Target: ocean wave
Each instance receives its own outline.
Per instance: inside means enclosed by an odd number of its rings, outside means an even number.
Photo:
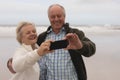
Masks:
[[[89,26],[83,25],[85,26],[71,26],[72,28],[76,28],[85,32],[88,33],[92,32],[93,33],[100,33],[109,32],[113,31],[111,32],[116,31],[120,31],[120,26]],[[16,35],[16,31],[15,33],[16,29],[16,26],[0,26],[0,37],[15,37]],[[47,28],[47,26],[36,26],[37,32],[39,34],[46,30]]]

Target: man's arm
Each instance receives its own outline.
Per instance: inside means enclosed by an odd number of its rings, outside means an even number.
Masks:
[[[7,62],[7,67],[11,73],[15,74],[16,73],[13,69],[12,66],[12,58],[10,58]]]

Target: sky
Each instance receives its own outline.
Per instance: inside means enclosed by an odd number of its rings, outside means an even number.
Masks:
[[[72,25],[84,25],[88,24],[90,25],[103,24],[107,24],[120,25],[120,0],[0,0],[0,24],[17,24],[21,21],[28,21],[33,22],[38,25],[50,25],[48,17],[47,12],[48,7],[52,4],[59,4],[63,6],[65,6],[64,7],[66,11],[66,22],[70,23]]]

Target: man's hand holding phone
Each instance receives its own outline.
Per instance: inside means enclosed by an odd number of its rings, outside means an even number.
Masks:
[[[69,43],[69,44],[66,49],[75,49],[73,50],[77,49],[81,49],[83,46],[83,45],[81,41],[76,33],[68,33],[65,37],[65,39],[67,39]]]

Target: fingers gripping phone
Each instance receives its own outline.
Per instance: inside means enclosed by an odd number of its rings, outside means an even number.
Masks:
[[[57,40],[59,41],[51,42],[50,49],[51,50],[59,49],[66,48],[67,47],[69,43],[68,40]]]

